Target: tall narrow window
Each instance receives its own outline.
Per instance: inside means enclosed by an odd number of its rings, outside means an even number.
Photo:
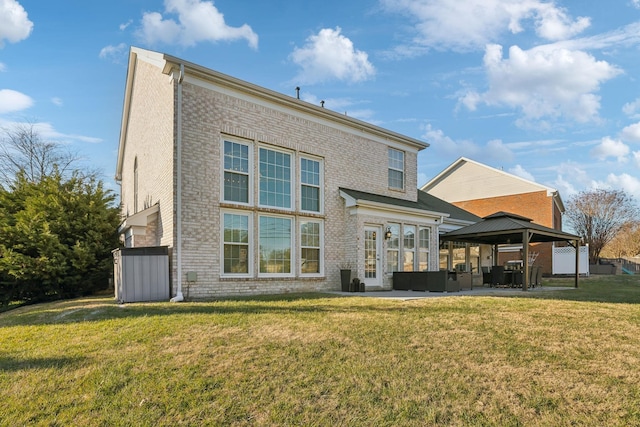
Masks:
[[[404,255],[403,271],[414,271],[415,247],[415,239],[416,227],[412,225],[404,225],[403,228],[404,232],[403,247],[403,257]]]
[[[283,275],[290,275],[292,272],[291,268],[292,246],[292,219],[288,218],[280,217],[261,216],[259,220],[260,273],[266,274]]]
[[[300,171],[301,175],[301,198],[300,205],[302,211],[321,212],[321,164],[319,161],[302,157],[301,160],[301,167]]]
[[[244,144],[224,140],[223,144],[224,148],[224,190],[223,199],[227,201],[243,203],[249,203],[249,146]]]
[[[399,271],[398,267],[399,265],[399,238],[400,228],[399,224],[390,224],[388,227],[391,232],[391,236],[387,243],[387,273],[391,273],[395,271]]]
[[[429,267],[429,259],[430,237],[430,229],[425,227],[420,227],[419,230],[418,246],[419,254],[419,258],[418,262],[419,266],[419,271],[428,271]]]
[[[138,163],[137,156],[134,160],[134,213],[138,213],[138,192],[139,186],[138,188],[139,183],[138,178]]]
[[[321,244],[322,223],[317,221],[302,221],[300,224],[300,270],[301,274],[320,274],[322,271],[322,264],[323,260]]]
[[[292,208],[291,187],[291,154],[264,148],[260,148],[259,154],[260,168],[260,205],[291,209]]]
[[[223,222],[224,258],[223,262],[224,266],[223,270],[225,274],[249,274],[249,215],[223,213]]]
[[[395,189],[404,189],[404,152],[395,149],[389,148],[388,151],[388,187]]]

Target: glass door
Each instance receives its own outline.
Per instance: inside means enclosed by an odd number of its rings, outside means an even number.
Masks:
[[[365,263],[364,268],[365,274],[364,281],[366,285],[375,286],[380,286],[381,284],[380,255],[381,229],[380,227],[365,226],[364,232],[365,254],[364,261]]]

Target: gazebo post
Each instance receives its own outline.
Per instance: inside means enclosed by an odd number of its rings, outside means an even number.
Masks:
[[[579,240],[575,240],[575,249],[576,253],[575,264],[575,288],[578,288],[579,278],[579,261],[580,257],[579,248],[580,250]]]
[[[523,244],[523,291],[527,291],[529,284],[529,268],[528,264],[529,252],[529,233],[528,229],[523,231],[523,236],[522,240]]]

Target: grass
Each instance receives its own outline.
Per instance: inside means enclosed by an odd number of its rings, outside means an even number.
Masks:
[[[579,289],[530,293],[516,298],[465,296],[405,301],[320,295],[292,295],[193,303],[115,304],[111,298],[88,298],[24,307],[0,314],[0,425],[152,426],[165,425],[310,425],[314,426],[353,425],[407,426],[440,425],[511,426],[640,425],[640,278],[636,276],[593,277],[582,281]],[[546,285],[571,285],[571,280],[547,281]]]

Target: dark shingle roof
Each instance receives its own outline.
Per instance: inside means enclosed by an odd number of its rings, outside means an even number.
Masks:
[[[541,242],[566,241],[579,240],[579,236],[574,235],[534,223],[529,219],[518,215],[505,212],[498,212],[484,218],[479,222],[447,233],[441,236],[441,240],[450,240],[489,244],[519,243],[523,243],[523,234],[526,230],[531,234],[530,243]]]
[[[355,190],[344,188],[338,188],[345,193],[356,200],[362,200],[389,205],[415,209],[427,212],[431,212],[449,215],[449,219],[473,222],[480,221],[481,218],[473,214],[455,206],[445,201],[420,190],[418,190],[418,201],[412,201],[381,195]]]

